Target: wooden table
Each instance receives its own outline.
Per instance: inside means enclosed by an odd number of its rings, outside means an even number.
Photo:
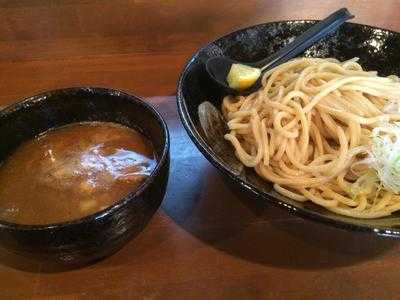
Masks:
[[[260,298],[283,299],[380,299],[399,298],[400,284],[400,245],[395,241],[342,231],[295,217],[282,210],[271,207],[254,207],[244,199],[240,199],[230,192],[216,171],[193,146],[181,125],[176,111],[175,96],[176,81],[184,63],[199,46],[229,31],[253,24],[274,20],[304,18],[320,18],[342,6],[347,6],[357,17],[354,22],[370,24],[400,31],[400,2],[396,0],[375,1],[251,0],[210,1],[116,0],[60,0],[56,1],[34,0],[0,0],[0,105],[7,105],[22,97],[55,88],[88,85],[113,87],[143,96],[161,111],[168,123],[172,139],[171,155],[172,159],[170,180],[166,197],[161,207],[145,230],[114,256],[82,269],[58,273],[47,272],[45,266],[34,265],[4,253],[0,254],[0,298],[69,299],[93,298],[128,299],[252,299]]]

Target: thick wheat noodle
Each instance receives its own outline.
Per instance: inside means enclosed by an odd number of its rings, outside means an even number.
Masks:
[[[374,72],[365,72],[355,59],[343,62],[332,59],[310,58],[301,58],[292,60],[264,73],[260,90],[246,97],[240,96],[227,96],[223,99],[222,110],[230,132],[224,136],[233,145],[237,157],[245,166],[253,168],[263,178],[274,183],[274,188],[278,193],[298,201],[311,201],[336,213],[355,218],[376,218],[388,215],[400,209],[400,197],[384,189],[355,196],[351,191],[351,186],[359,176],[354,171],[365,157],[371,131],[382,121],[400,121],[400,112],[384,113],[387,103],[400,100],[400,83],[396,76],[380,77]]]

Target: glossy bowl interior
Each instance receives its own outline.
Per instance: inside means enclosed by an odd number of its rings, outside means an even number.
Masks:
[[[263,199],[267,202],[287,209],[295,214],[346,229],[373,233],[386,236],[400,237],[400,214],[396,213],[391,216],[377,219],[358,219],[341,216],[330,212],[309,202],[300,203],[278,194],[273,190],[271,184],[262,180],[251,169],[246,169],[245,174],[236,176],[222,156],[217,154],[201,128],[198,115],[198,105],[204,101],[212,102],[219,109],[224,92],[209,78],[205,68],[205,63],[208,58],[220,55],[224,55],[240,61],[256,61],[269,55],[292,40],[316,22],[314,21],[304,21],[284,21],[262,24],[240,30],[222,37],[198,50],[192,57],[185,66],[178,83],[177,92],[178,109],[182,122],[190,137],[197,147],[214,166],[218,168],[229,181],[252,197]],[[400,34],[388,30],[352,23],[345,23],[337,32],[321,41],[305,51],[304,56],[317,57],[332,57],[342,60],[359,57],[361,63],[366,69],[378,71],[380,75],[400,74]]]
[[[108,208],[78,220],[61,223],[45,225],[21,225],[0,221],[0,245],[9,251],[35,260],[68,265],[80,265],[109,255],[116,251],[135,235],[143,229],[160,204],[164,196],[168,179],[169,167],[169,137],[167,127],[160,114],[152,107],[137,97],[116,90],[101,88],[88,88],[74,88],[52,91],[28,98],[10,106],[0,112],[0,161],[4,160],[11,152],[23,142],[49,129],[71,123],[85,121],[102,121],[115,122],[135,129],[141,132],[152,141],[157,159],[157,164],[153,172],[138,189]]]

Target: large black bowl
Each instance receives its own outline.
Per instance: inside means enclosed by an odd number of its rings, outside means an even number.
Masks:
[[[46,225],[21,225],[0,221],[0,242],[1,246],[14,253],[39,261],[45,261],[51,264],[80,265],[99,259],[113,253],[123,246],[126,242],[141,231],[158,208],[164,196],[169,174],[169,136],[166,124],[158,112],[152,107],[137,97],[116,90],[100,88],[71,88],[52,91],[28,98],[10,106],[0,112],[0,161],[4,160],[21,142],[31,138],[51,128],[74,122],[89,121],[106,121],[119,123],[138,130],[148,137],[153,143],[158,163],[151,175],[139,188],[112,206],[90,216],[69,222]]]
[[[209,101],[219,108],[224,95],[221,90],[209,77],[204,64],[209,57],[224,55],[240,61],[256,61],[269,55],[302,33],[317,21],[301,21],[284,21],[262,24],[234,32],[222,37],[198,50],[186,64],[179,80],[177,90],[177,100],[179,113],[183,124],[193,142],[209,161],[232,183],[242,191],[251,196],[286,209],[298,215],[346,229],[373,233],[386,236],[400,237],[400,215],[396,214],[383,218],[370,220],[349,218],[332,213],[309,202],[302,203],[289,199],[274,192],[269,183],[262,181],[248,168],[243,175],[235,175],[224,159],[213,150],[213,146],[207,138],[201,128],[198,115],[198,105],[204,101]],[[400,74],[400,34],[388,30],[352,23],[345,23],[337,32],[313,46],[305,52],[303,56],[326,57],[333,57],[342,60],[359,57],[361,63],[366,69],[377,70],[380,75]]]

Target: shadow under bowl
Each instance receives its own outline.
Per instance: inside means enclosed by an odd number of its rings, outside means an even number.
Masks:
[[[249,62],[257,61],[275,52],[316,23],[316,21],[300,20],[296,21],[281,21],[262,24],[236,31],[220,38],[199,49],[189,60],[184,68],[177,85],[177,104],[182,123],[194,143],[203,154],[222,174],[233,186],[246,194],[251,199],[265,202],[285,209],[297,215],[345,229],[400,238],[400,214],[396,213],[387,217],[376,219],[356,219],[335,214],[310,202],[297,202],[273,191],[271,183],[261,180],[252,169],[247,168],[238,175],[232,163],[233,152],[232,147],[223,148],[232,154],[221,153],[221,147],[215,147],[215,136],[212,141],[202,129],[198,113],[199,105],[205,101],[211,102],[216,108],[220,109],[222,100],[225,95],[221,88],[209,77],[206,71],[206,62],[209,58],[217,56],[226,56],[238,61]],[[400,75],[400,33],[360,24],[344,23],[339,30],[314,45],[305,51],[303,55],[309,57],[333,57],[342,60],[359,57],[361,64],[368,70],[377,70],[380,75]],[[235,166],[239,163],[236,159]]]
[[[11,152],[23,142],[30,139],[51,128],[58,127],[74,122],[93,121],[115,122],[137,130],[149,138],[153,145],[158,163],[152,173],[139,188],[111,206],[101,211],[78,220],[67,222],[45,225],[22,225],[5,222],[0,220],[0,245],[8,251],[37,262],[46,262],[53,265],[80,266],[107,256],[115,252],[142,230],[159,207],[164,196],[168,180],[169,170],[169,136],[167,127],[160,114],[151,106],[135,96],[114,89],[82,87],[57,90],[48,92],[25,99],[6,108],[0,112],[0,161],[4,160]]]

